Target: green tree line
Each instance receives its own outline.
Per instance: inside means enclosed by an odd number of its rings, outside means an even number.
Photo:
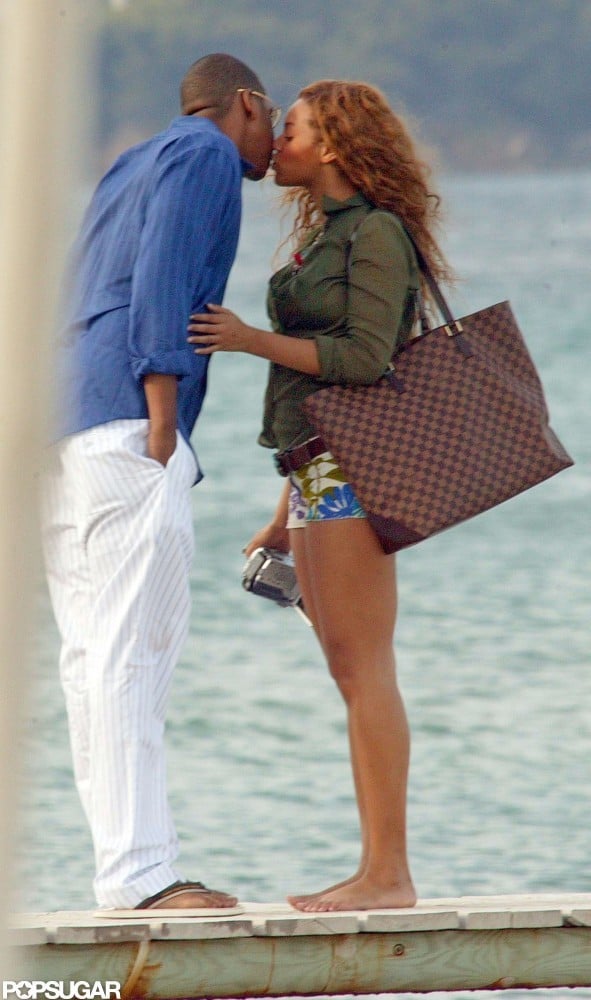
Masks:
[[[97,125],[97,145],[104,148],[130,134],[140,136],[163,126],[177,111],[178,83],[188,65],[206,52],[226,51],[246,60],[258,73],[275,100],[285,105],[292,101],[301,85],[315,79],[333,77],[368,80],[381,88],[397,109],[412,117],[424,141],[436,148],[443,167],[485,170],[585,168],[591,164],[591,0],[363,0],[223,0],[102,0],[97,49],[100,98]]]

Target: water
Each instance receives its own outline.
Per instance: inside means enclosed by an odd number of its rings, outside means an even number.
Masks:
[[[452,298],[460,314],[509,298],[545,384],[553,426],[577,462],[576,467],[474,521],[399,555],[400,613],[397,643],[400,678],[414,735],[409,808],[410,855],[414,875],[422,897],[531,892],[591,891],[589,762],[591,751],[591,686],[588,591],[591,568],[591,438],[589,416],[591,280],[591,174],[573,176],[455,179],[443,185],[448,208],[447,247],[462,281]],[[169,717],[170,790],[182,842],[182,862],[186,875],[234,890],[245,900],[273,900],[333,883],[357,865],[358,839],[342,708],[309,630],[296,615],[244,592],[239,584],[243,545],[271,513],[281,485],[266,451],[256,446],[266,365],[238,354],[214,358],[208,400],[194,439],[208,477],[193,493],[197,541],[192,629],[174,685]],[[31,696],[23,734],[29,757],[23,795],[22,906],[30,910],[91,908],[92,849],[73,787],[64,709],[56,675],[58,643],[44,587],[40,581]],[[268,209],[274,190],[248,184],[243,236],[226,303],[255,324],[265,324],[263,297],[278,232],[278,217]]]

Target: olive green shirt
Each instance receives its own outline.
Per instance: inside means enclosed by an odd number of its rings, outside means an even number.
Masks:
[[[359,192],[345,201],[324,200],[325,225],[294,258],[271,278],[267,305],[273,330],[285,335],[316,340],[321,374],[313,377],[272,362],[270,369],[260,444],[282,450],[298,445],[315,434],[300,405],[306,396],[329,384],[372,384],[385,372],[396,346],[410,337],[415,317],[416,290],[419,286],[419,273],[413,247],[398,218],[387,211],[376,209]]]

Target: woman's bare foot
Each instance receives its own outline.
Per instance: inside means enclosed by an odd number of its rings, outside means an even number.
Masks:
[[[380,909],[396,909],[412,907],[416,904],[416,893],[411,881],[389,886],[382,886],[370,881],[365,875],[358,879],[299,901],[297,897],[288,897],[289,903],[302,912],[330,912]]]
[[[331,886],[326,889],[306,894],[294,896],[294,895],[287,896],[288,903],[297,908],[301,908],[299,904],[318,898],[350,884],[360,879],[362,875],[362,871],[360,869],[357,873]]]

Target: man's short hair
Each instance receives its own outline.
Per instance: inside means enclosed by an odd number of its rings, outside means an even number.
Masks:
[[[188,115],[207,108],[214,120],[223,118],[229,111],[235,94],[239,88],[258,91],[266,93],[258,76],[245,64],[231,55],[216,52],[201,58],[191,65],[181,83],[180,92],[181,109],[183,114]]]

